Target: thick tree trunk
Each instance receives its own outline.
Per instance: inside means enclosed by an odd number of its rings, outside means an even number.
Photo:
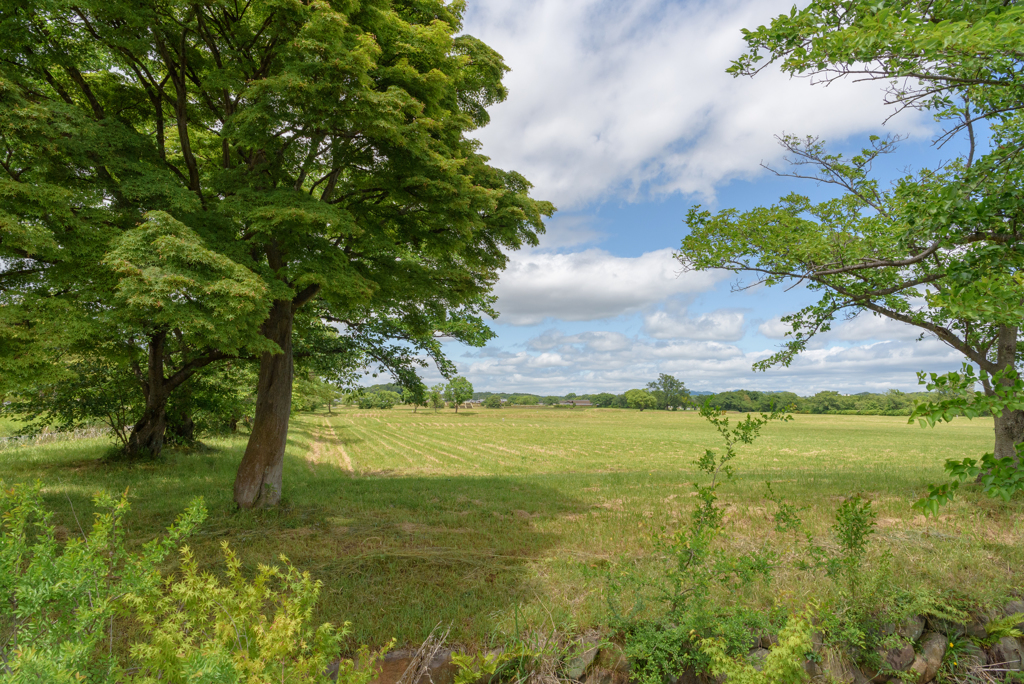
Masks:
[[[264,353],[261,358],[255,412],[250,438],[234,484],[234,499],[241,508],[272,507],[281,499],[283,459],[286,442],[291,406],[293,376],[292,331],[294,316],[292,301],[276,300],[263,327],[263,334],[281,347],[282,353],[274,354]]]
[[[994,425],[995,439],[994,454],[996,458],[1011,458],[1018,461],[1017,445],[1024,440],[1024,411],[1003,410],[1002,415],[994,416]],[[1015,367],[1017,350],[1018,328],[1012,326],[1000,325],[997,352],[997,364],[999,370]],[[1011,385],[1012,381],[1004,380],[1004,384]]]
[[[1000,415],[995,417],[995,444],[994,455],[998,458],[1009,457],[1018,460],[1016,445],[1024,441],[1024,411],[1014,411],[1006,410]]]
[[[163,446],[167,422],[166,409],[170,391],[164,378],[163,365],[165,332],[151,336],[149,344],[146,382],[144,386],[146,404],[142,415],[131,431],[123,453],[128,460],[159,457]]]

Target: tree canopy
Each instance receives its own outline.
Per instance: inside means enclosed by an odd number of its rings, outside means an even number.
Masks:
[[[6,154],[2,181],[6,199],[0,215],[0,284],[7,302],[0,327],[5,359],[47,359],[38,349],[58,343],[60,357],[109,356],[103,343],[147,364],[136,380],[145,393],[148,424],[133,429],[158,451],[163,413],[177,378],[224,359],[242,355],[259,361],[252,435],[235,483],[235,499],[242,507],[273,505],[279,498],[296,350],[321,321],[335,325],[335,333],[316,335],[315,354],[382,363],[412,386],[420,355],[432,356],[444,373],[453,370],[440,352],[438,333],[477,345],[491,336],[482,316],[492,315],[490,290],[512,249],[533,243],[552,205],[529,198],[529,184],[520,174],[491,167],[468,133],[488,122],[487,107],[505,98],[502,58],[481,41],[461,33],[463,4],[436,0],[411,4],[382,0],[360,3],[259,0],[241,5],[113,0],[28,0],[0,16],[0,129]],[[46,321],[75,321],[73,335],[47,342]],[[22,360],[15,370],[24,378],[34,371]]]
[[[689,401],[689,392],[682,381],[668,374],[661,373],[657,380],[648,383],[647,388],[656,400],[656,409],[665,410],[671,407],[675,408],[686,405]]]
[[[993,384],[1011,383],[1021,356],[1018,337],[1024,281],[1020,275],[1024,250],[1018,225],[1024,209],[1019,191],[1022,174],[1024,89],[1019,78],[1022,8],[999,2],[923,2],[907,0],[875,5],[833,0],[816,0],[804,8],[773,19],[770,24],[744,33],[749,49],[730,69],[736,75],[755,75],[768,61],[793,74],[813,74],[823,81],[851,76],[889,82],[888,101],[899,107],[930,109],[946,127],[939,142],[963,135],[966,153],[937,169],[923,169],[884,188],[871,173],[878,156],[895,152],[899,139],[872,137],[866,150],[849,158],[830,152],[818,138],[780,137],[789,155],[790,175],[829,184],[839,191],[837,198],[817,203],[793,193],[774,205],[743,212],[728,209],[713,216],[695,207],[686,218],[690,231],[677,256],[686,269],[722,268],[755,275],[759,283],[804,282],[821,296],[816,303],[784,319],[792,326],[792,338],[779,353],[756,366],[764,369],[776,363],[789,364],[815,334],[828,330],[838,316],[869,312],[917,326],[957,350],[985,372],[984,394],[993,395]],[[1024,439],[1024,412],[1008,408],[996,413],[996,456],[1016,458],[1016,445]]]

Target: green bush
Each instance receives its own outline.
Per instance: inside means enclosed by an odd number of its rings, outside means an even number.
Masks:
[[[122,597],[130,593],[145,595],[159,589],[161,579],[157,566],[175,549],[179,540],[193,531],[207,516],[201,498],[194,501],[163,537],[145,544],[139,553],[128,553],[125,545],[126,515],[130,508],[125,494],[118,499],[102,493],[94,500],[99,509],[89,537],[73,538],[63,545],[57,540],[51,514],[42,506],[41,485],[21,486],[0,490],[0,623],[3,627],[1,658],[7,667],[0,669],[0,683],[11,684],[26,682],[120,682],[122,671],[112,646],[116,621],[127,613]]]
[[[309,625],[321,586],[282,557],[283,568],[260,566],[254,578],[245,577],[235,556],[225,544],[226,583],[200,570],[188,547],[181,549],[181,570],[164,581],[158,568],[183,538],[195,530],[207,517],[201,498],[194,501],[163,536],[147,543],[136,553],[126,548],[127,494],[117,499],[102,493],[94,499],[99,511],[89,534],[60,543],[50,514],[43,506],[40,486],[0,488],[0,684],[156,684],[269,684],[282,681],[309,684],[331,682],[328,667],[337,657],[348,626]],[[371,654],[364,647],[359,653],[359,668],[349,659],[338,663],[338,683],[366,684],[381,653]],[[128,619],[140,624],[146,639],[132,645],[128,654],[113,646]]]
[[[163,592],[126,596],[126,602],[134,608],[149,640],[132,646],[131,655],[140,672],[132,679],[139,684],[191,684],[195,682],[254,684],[270,684],[274,682],[329,683],[328,666],[340,651],[343,638],[348,634],[348,622],[337,628],[327,622],[315,629],[308,625],[322,585],[291,565],[285,556],[279,557],[285,568],[261,565],[253,579],[244,577],[238,560],[225,541],[222,545],[227,572],[224,585],[212,574],[199,572],[195,558],[186,546],[181,552],[182,562],[179,575],[166,580]],[[357,670],[351,661],[342,662],[338,681],[362,684],[372,678],[372,665],[375,661],[364,648],[360,660],[365,665]]]
[[[383,390],[382,391],[360,394],[356,399],[357,406],[361,409],[390,409],[400,402],[401,398],[397,393],[389,391]]]

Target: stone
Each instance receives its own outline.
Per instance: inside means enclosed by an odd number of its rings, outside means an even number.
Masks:
[[[821,672],[837,684],[857,684],[868,681],[853,662],[848,660],[845,656],[834,649],[826,649],[820,664]]]
[[[817,662],[810,659],[806,659],[803,663],[803,668],[809,678],[813,679],[819,676],[822,672]]]
[[[967,624],[965,628],[965,635],[974,639],[984,639],[987,635],[987,631],[985,628],[986,622],[976,619]]]
[[[948,643],[946,636],[936,632],[928,632],[923,635],[920,644],[920,651],[910,668],[911,672],[916,674],[916,684],[926,684],[935,678],[941,665]]]
[[[1004,615],[1008,616],[1019,613],[1024,613],[1024,601],[1016,600],[1014,601],[1008,602],[1004,608]],[[1024,631],[1024,622],[1015,624],[1016,628]]]
[[[1024,670],[1024,649],[1018,641],[1011,637],[1007,636],[1002,638],[991,647],[990,654],[989,665],[1003,670],[1014,671],[1020,671]]]
[[[751,665],[759,672],[763,670],[765,662],[770,652],[767,648],[760,648],[753,649],[748,653],[747,658]]]
[[[689,667],[680,675],[671,682],[671,684],[700,684],[700,681],[697,676],[693,667]]]
[[[613,670],[600,666],[596,666],[591,668],[584,681],[584,684],[628,684],[629,680],[628,672]]]
[[[967,643],[960,648],[962,648],[960,657],[962,660],[961,665],[971,665],[984,666],[988,664],[988,656],[985,651],[973,643]]]
[[[630,669],[628,660],[622,648],[615,644],[605,644],[599,651],[595,660],[595,667],[602,668],[607,670],[628,673]]]
[[[965,634],[965,625],[933,617],[929,617],[927,621],[929,629],[933,632],[945,635],[947,642],[957,639]]]
[[[910,616],[904,620],[901,624],[896,627],[895,633],[904,638],[912,642],[916,642],[923,634],[925,627],[925,619],[921,616]]]
[[[774,635],[766,635],[760,637],[760,647],[765,649],[769,649],[773,646],[778,644],[778,637]]]
[[[565,675],[569,680],[577,681],[581,680],[583,676],[594,661],[600,649],[600,638],[596,635],[591,635],[581,638],[574,646],[574,655],[565,663],[564,670]]]
[[[405,673],[413,661],[416,650],[400,649],[386,654],[377,666],[377,674],[370,684],[396,684]],[[451,651],[447,649],[441,649],[434,657],[427,666],[428,672],[420,677],[419,681],[410,684],[449,684],[453,681],[458,670],[457,666],[451,662]]]
[[[905,672],[910,668],[916,658],[912,643],[905,642],[900,646],[880,651],[879,655],[882,662],[881,669],[869,680],[874,684],[879,684],[893,680],[893,672]]]

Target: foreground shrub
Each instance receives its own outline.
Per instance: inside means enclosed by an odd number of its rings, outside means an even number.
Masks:
[[[117,499],[103,493],[94,500],[99,509],[89,535],[59,543],[51,515],[43,506],[40,485],[0,489],[0,623],[2,627],[0,683],[11,684],[26,682],[98,682],[117,681],[122,673],[113,647],[116,618],[125,615],[125,605],[120,599],[131,592],[143,596],[159,589],[161,578],[157,566],[176,548],[180,539],[193,531],[207,516],[201,499],[195,500],[162,537],[145,544],[138,553],[129,553],[125,546],[125,517],[129,509],[126,493]]]
[[[261,565],[253,578],[246,577],[236,556],[223,544],[227,575],[223,583],[212,574],[201,572],[189,547],[181,548],[181,570],[165,581],[157,568],[208,515],[201,499],[196,499],[163,536],[130,553],[126,547],[127,494],[117,499],[103,493],[94,500],[100,510],[89,534],[60,543],[50,512],[43,507],[40,485],[0,490],[0,684],[128,684],[269,684],[273,682],[316,684],[332,681],[330,674],[349,624],[337,628],[326,623],[315,629],[309,625],[321,585],[280,557],[285,569]],[[337,681],[347,684],[365,684],[371,677],[378,656],[361,649],[358,669],[351,659],[337,663]],[[129,655],[114,647],[127,619],[141,625],[145,639],[131,646]]]
[[[181,684],[199,682],[252,684],[329,682],[328,667],[339,652],[342,640],[348,633],[348,622],[337,629],[327,622],[314,629],[309,624],[322,584],[294,568],[285,556],[280,556],[285,568],[261,565],[253,579],[245,578],[237,558],[225,541],[222,545],[226,566],[226,581],[222,584],[213,574],[200,572],[192,552],[186,547],[181,551],[182,563],[179,574],[166,580],[163,592],[125,597],[143,624],[148,640],[132,647],[131,654],[141,672],[133,681],[141,683]],[[338,681],[360,684],[371,679],[372,667],[363,667],[357,671],[350,660],[342,663]],[[371,660],[364,651],[359,661],[367,664]]]

